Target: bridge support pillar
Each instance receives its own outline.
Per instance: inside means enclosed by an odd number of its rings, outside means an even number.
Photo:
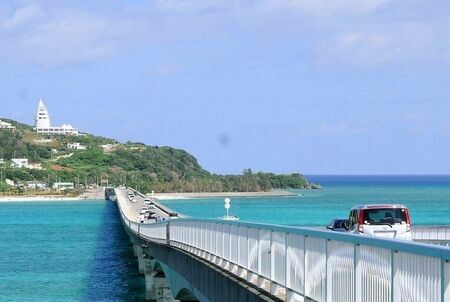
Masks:
[[[156,271],[152,271],[150,261],[146,259],[144,261],[145,267],[146,301],[156,302],[157,301],[163,301],[174,302],[178,301],[173,296],[170,286],[166,277],[163,273]]]
[[[144,255],[143,249],[139,246],[137,246],[137,251],[138,265],[139,273],[144,274],[145,272],[145,265],[144,263],[146,259],[144,257],[145,253]]]
[[[145,283],[146,287],[145,291],[146,295],[146,301],[157,301],[156,298],[155,283],[155,279],[154,279],[157,273],[158,272],[152,271],[151,265],[149,260],[145,260]]]
[[[157,273],[154,277],[154,290],[156,297],[157,301],[177,302],[173,296],[170,286],[165,276],[160,274],[161,273]]]

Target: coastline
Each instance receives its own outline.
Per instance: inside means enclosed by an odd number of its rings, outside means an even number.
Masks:
[[[280,190],[275,190],[268,192],[213,192],[191,193],[156,193],[151,197],[153,197],[159,200],[173,200],[190,199],[213,198],[222,198],[229,197],[234,198],[238,197],[242,198],[261,197],[290,197],[298,195],[290,191]],[[93,191],[88,191],[83,193],[78,196],[45,195],[35,195],[13,196],[0,196],[0,203],[5,202],[19,202],[42,201],[76,201],[99,200],[104,200],[104,194],[103,190],[95,190]],[[149,193],[147,196],[151,196]]]
[[[104,191],[101,187],[100,189],[96,189],[88,190],[77,196],[50,195],[32,195],[34,194],[19,196],[15,195],[11,196],[0,196],[0,203],[5,202],[18,202],[41,201],[77,201],[100,200],[104,200]]]
[[[186,199],[209,198],[242,197],[242,198],[251,197],[290,197],[298,195],[290,191],[280,190],[275,191],[263,192],[214,192],[192,193],[155,193],[152,195],[148,194],[146,195],[151,196],[159,200],[167,200]]]
[[[87,200],[89,199],[78,196],[80,197],[76,197],[54,196],[47,196],[41,195],[43,196],[35,195],[32,195],[28,196],[8,196],[0,197],[0,203],[5,202],[19,202],[40,201],[70,201],[83,200]]]

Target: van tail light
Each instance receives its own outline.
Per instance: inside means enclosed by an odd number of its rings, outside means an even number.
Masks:
[[[407,232],[411,231],[411,221],[408,209],[407,208],[403,209],[405,210],[406,218],[406,230]]]
[[[358,231],[361,233],[363,233],[364,230],[363,225],[364,223],[363,218],[363,214],[364,210],[360,210],[358,220]]]

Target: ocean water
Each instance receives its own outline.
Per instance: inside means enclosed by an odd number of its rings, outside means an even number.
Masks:
[[[64,201],[60,202],[42,202],[0,203],[0,301],[145,301],[145,287],[144,278],[138,274],[138,268],[128,236],[124,231],[119,219],[116,203],[103,201]]]
[[[120,222],[116,203],[103,201],[63,201],[59,202],[42,202],[0,203],[0,301],[144,301],[145,279],[138,274],[137,264],[129,239]],[[310,180],[325,187],[321,190],[301,190],[295,191],[299,196],[284,198],[232,198],[231,213],[240,216],[242,220],[291,225],[326,225],[332,217],[346,217],[351,206],[361,203],[389,202],[404,203],[410,208],[413,224],[450,224],[450,176],[439,176],[417,177],[412,176],[392,177],[362,177],[310,176]],[[224,215],[223,198],[162,201],[165,205],[192,216],[213,218]]]
[[[324,189],[316,190],[294,190],[300,196],[277,198],[279,197],[237,198],[232,198],[230,213],[239,216],[241,220],[268,223],[294,225],[311,225],[315,226],[326,225],[333,218],[344,218],[348,216],[349,210],[353,205],[372,203],[399,203],[407,205],[410,211],[412,223],[418,225],[441,224],[450,224],[450,176],[308,176],[309,180],[322,185]],[[173,200],[161,201],[164,205],[193,217],[215,218],[225,214],[223,198],[204,198],[200,199]]]

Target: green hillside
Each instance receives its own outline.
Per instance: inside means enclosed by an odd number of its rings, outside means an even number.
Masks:
[[[277,188],[305,188],[310,185],[302,174],[282,175],[277,175],[269,173],[254,173],[249,169],[244,171],[243,175],[214,175],[203,169],[198,163],[195,157],[183,150],[167,147],[148,146],[141,143],[121,143],[113,139],[89,135],[77,136],[47,136],[37,135],[30,126],[6,119],[0,119],[14,125],[16,130],[0,129],[0,156],[5,162],[1,168],[0,191],[8,189],[2,181],[6,178],[16,181],[25,181],[40,180],[51,184],[56,181],[73,182],[78,185],[88,185],[102,182],[114,185],[125,184],[145,192],[211,192],[234,191],[265,191]],[[43,169],[11,168],[11,158],[27,158],[31,162],[41,164]],[[68,144],[79,143],[84,146],[86,150],[76,150],[69,148]]]

